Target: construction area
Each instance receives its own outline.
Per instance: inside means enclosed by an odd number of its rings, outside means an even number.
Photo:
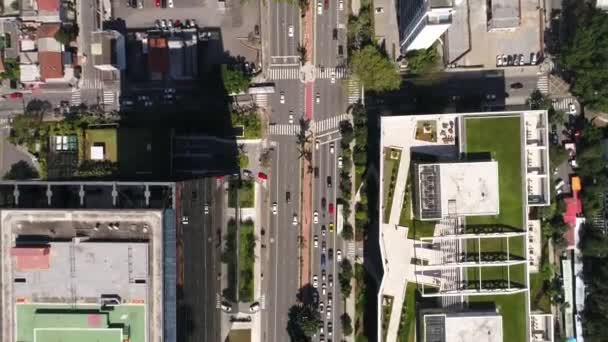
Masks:
[[[2,341],[36,342],[76,342],[85,341],[108,342],[139,342],[158,341],[162,340],[163,314],[163,263],[162,212],[151,210],[4,210],[0,212],[2,260]]]

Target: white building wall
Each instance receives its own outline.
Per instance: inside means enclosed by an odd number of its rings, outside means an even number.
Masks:
[[[432,46],[435,41],[449,28],[450,24],[430,25],[426,25],[422,30],[416,37],[408,47],[407,45],[406,51],[417,50],[422,49],[426,49]]]

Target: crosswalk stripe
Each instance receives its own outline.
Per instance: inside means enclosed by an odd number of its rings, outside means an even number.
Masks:
[[[265,308],[265,295],[262,295],[260,299],[260,306],[263,311]]]
[[[220,295],[216,293],[216,307],[217,309],[221,308],[221,299]]]
[[[278,68],[270,68],[269,71],[269,79],[275,80],[284,79],[299,79],[300,77],[300,69],[298,68],[282,68],[276,67]]]
[[[101,80],[95,78],[93,79],[83,79],[83,81],[81,87],[83,89],[103,89]]]
[[[268,104],[268,95],[266,94],[255,94],[253,98],[257,106],[264,108],[266,108]]]
[[[300,126],[298,125],[280,124],[276,124],[274,125],[270,125],[269,128],[269,134],[272,135],[297,135],[300,131]]]
[[[355,243],[353,242],[349,242],[347,248],[347,254],[351,259],[354,258],[355,254]]]
[[[361,88],[360,84],[356,78],[352,77],[350,78],[349,78],[347,83],[348,101],[349,104],[353,104],[359,102],[361,98]]]
[[[342,114],[337,116],[336,116],[326,119],[318,121],[314,123],[315,127],[314,128],[315,133],[319,133],[331,130],[339,127],[340,122],[349,119],[349,115],[347,114]]]
[[[346,68],[341,67],[335,68],[331,68],[327,67],[329,68],[316,68],[315,71],[315,78],[324,79],[328,79],[332,77],[332,76],[338,79],[342,79],[347,77],[347,72]]]
[[[549,92],[549,80],[547,75],[540,75],[537,81],[537,87],[541,93],[546,94],[550,93]]]
[[[113,104],[115,100],[115,93],[111,91],[104,91],[103,94],[103,100],[104,104]]]
[[[569,97],[565,98],[555,99],[551,102],[555,110],[564,111],[568,112],[569,108],[569,104],[572,103],[576,103],[576,99],[572,97]]]
[[[76,91],[71,93],[71,105],[74,106],[79,106],[82,102],[82,100],[80,91]]]

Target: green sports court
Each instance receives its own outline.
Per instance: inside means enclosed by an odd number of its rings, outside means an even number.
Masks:
[[[146,306],[142,304],[126,304],[103,308],[99,305],[31,304],[16,304],[16,318],[17,332],[16,341],[21,342],[80,342],[84,341],[91,342],[146,342]]]

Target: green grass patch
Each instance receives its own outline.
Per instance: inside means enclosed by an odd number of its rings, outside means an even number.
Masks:
[[[239,154],[239,167],[242,169],[244,169],[248,167],[249,163],[249,157],[245,154]]]
[[[251,302],[253,299],[253,294],[254,290],[253,286],[254,264],[254,250],[255,244],[254,229],[254,225],[253,221],[248,221],[241,223],[239,233],[239,301],[244,302]]]
[[[523,226],[523,204],[521,150],[521,129],[519,117],[494,117],[490,118],[465,118],[466,138],[466,154],[489,153],[494,160],[498,162],[499,172],[499,198],[500,214],[495,216],[480,216],[467,218],[467,224],[472,225],[480,225],[497,224],[509,226],[521,230]]]
[[[257,113],[245,113],[241,114],[233,113],[231,114],[232,122],[233,126],[242,126],[244,131],[243,136],[244,139],[258,139],[262,137],[262,131],[260,115]]]
[[[530,275],[530,288],[531,310],[539,310],[545,313],[551,313],[551,302],[549,297],[546,291],[546,283],[541,273],[534,273]]]
[[[355,289],[355,311],[354,324],[355,340],[358,341],[364,337],[363,341],[365,341],[364,328],[363,322],[364,318],[366,303],[367,303],[366,296],[366,289],[365,276],[366,272],[362,264],[354,263],[355,279],[356,286]]]
[[[511,342],[522,342],[526,341],[526,331],[528,330],[525,325],[526,324],[525,305],[525,297],[524,293],[516,293],[518,294],[507,295],[485,296],[469,296],[468,299],[473,309],[477,305],[484,306],[484,304],[494,303],[498,311],[498,313],[502,315],[503,333],[503,340]]]
[[[147,326],[145,305],[119,305],[108,311],[102,311],[100,305],[59,305],[17,304],[16,309],[16,340],[26,342],[34,342],[34,329],[40,329],[36,335],[38,341],[53,341],[76,342],[84,341],[117,342],[122,340],[122,334],[126,331],[129,340],[135,342],[145,342]],[[61,329],[89,329],[95,328],[100,330],[81,330],[61,331]],[[123,325],[129,329],[126,330],[119,329]],[[113,332],[109,329],[118,329],[119,333]]]
[[[117,145],[117,130],[114,126],[109,128],[92,128],[84,130],[84,154],[85,160],[91,160],[91,147],[98,146],[102,146],[104,150],[103,159],[114,162],[118,162]]]
[[[397,342],[415,342],[416,315],[416,305],[417,285],[414,283],[408,283],[406,289],[404,301],[398,334]]]
[[[390,217],[393,198],[401,156],[401,150],[389,148],[384,148],[383,151],[384,158],[383,181],[383,205],[384,209],[383,222],[388,223]]]
[[[245,180],[240,182],[238,181],[230,181],[229,185],[228,194],[228,205],[231,209],[237,207],[237,197],[238,199],[238,203],[240,208],[250,208],[254,207],[254,199],[255,195],[254,182],[249,180]]]
[[[435,226],[439,222],[435,221],[422,221],[413,219],[408,231],[408,239],[419,239],[422,237],[430,237],[434,235]]]

